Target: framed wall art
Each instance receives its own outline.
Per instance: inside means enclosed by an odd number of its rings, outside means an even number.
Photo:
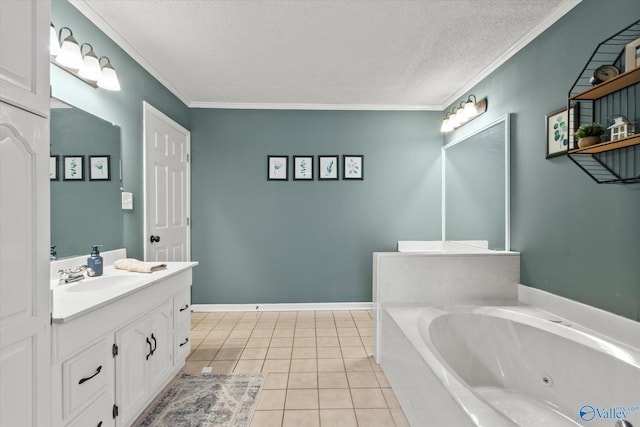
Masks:
[[[53,181],[59,181],[59,155],[50,155],[50,180]]]
[[[110,155],[90,155],[89,158],[89,181],[110,181]]]
[[[339,156],[335,155],[318,156],[318,180],[339,180]]]
[[[310,181],[314,179],[314,156],[293,156],[293,170],[294,168],[293,179],[296,180],[305,180]]]
[[[568,150],[574,148],[574,136],[570,133],[570,129],[575,129],[576,122],[579,104],[576,104],[568,111],[566,107],[554,111],[545,116],[546,140],[546,157],[547,159],[567,154]],[[570,122],[574,125],[569,126]]]
[[[63,181],[84,181],[84,156],[80,155],[65,155],[63,158]]]
[[[343,179],[348,180],[363,180],[363,155],[343,155]]]
[[[268,180],[284,181],[288,181],[288,156],[280,156],[268,155]]]

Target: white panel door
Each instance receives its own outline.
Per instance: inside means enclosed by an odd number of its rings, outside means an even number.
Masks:
[[[190,261],[190,226],[189,222],[190,208],[190,171],[189,164],[190,142],[190,132],[150,105],[145,101],[144,105],[145,195],[145,261]]]
[[[0,0],[0,41],[1,45],[0,64],[0,99],[6,102],[45,117],[49,115],[49,54],[50,2],[39,0]]]
[[[0,101],[0,426],[49,426],[50,348],[50,317],[49,263],[48,256],[50,236],[49,219],[49,133],[48,120]]]

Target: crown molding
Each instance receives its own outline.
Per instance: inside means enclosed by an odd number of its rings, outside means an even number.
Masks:
[[[495,60],[481,71],[447,99],[443,104],[443,111],[451,106],[452,104],[472,90],[476,85],[487,77],[494,71],[541,34],[576,6],[582,2],[582,0],[564,0],[554,9],[550,15],[531,30]]]
[[[325,104],[303,103],[237,103],[215,102],[191,102],[187,104],[189,108],[229,109],[247,109],[270,110],[356,110],[361,111],[365,110],[370,111],[442,111],[443,105],[414,105],[370,104]]]
[[[110,38],[144,69],[148,72],[166,88],[186,105],[188,106],[191,101],[173,85],[157,70],[147,62],[143,55],[139,52],[117,31],[106,21],[84,0],[67,0],[88,19]]]

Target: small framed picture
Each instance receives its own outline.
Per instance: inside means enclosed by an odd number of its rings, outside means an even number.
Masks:
[[[288,156],[276,156],[268,155],[268,180],[288,181]]]
[[[59,181],[59,155],[50,155],[50,180],[53,181]]]
[[[66,181],[84,181],[84,156],[80,155],[64,155],[63,158],[63,167],[64,171],[63,180]]]
[[[314,167],[314,156],[293,156],[293,166],[294,170],[293,177],[294,180],[304,180],[311,181],[314,179],[314,175],[313,171]]]
[[[570,130],[571,129],[575,130],[579,104],[575,104],[568,112],[566,107],[554,111],[545,116],[546,138],[546,158],[548,159],[566,154],[568,150],[574,148],[574,137]]]
[[[339,167],[338,162],[339,156],[335,155],[327,155],[323,156],[318,156],[318,180],[339,180]]]
[[[343,179],[348,180],[363,180],[363,155],[343,155]]]
[[[626,45],[625,52],[625,71],[628,72],[640,66],[640,37],[634,41]]]
[[[93,155],[89,157],[89,173],[90,171],[89,180],[92,181],[110,181],[110,155]]]

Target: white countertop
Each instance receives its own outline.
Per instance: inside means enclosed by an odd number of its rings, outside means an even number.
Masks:
[[[153,285],[159,281],[166,279],[196,266],[199,262],[167,262],[167,269],[148,273],[136,273],[116,269],[112,266],[105,267],[102,276],[95,278],[86,278],[77,282],[60,285],[52,283],[52,319],[54,323],[61,323],[69,321],[84,314]],[[114,279],[113,285],[103,286],[99,281],[110,278]],[[122,284],[117,283],[117,278],[122,278]],[[97,285],[92,289],[92,284]]]

